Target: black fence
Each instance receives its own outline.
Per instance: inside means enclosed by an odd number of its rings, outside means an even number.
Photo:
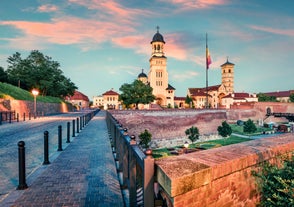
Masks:
[[[121,125],[108,111],[106,115],[106,120],[109,133],[112,145],[114,157],[116,162],[118,174],[120,178],[121,182],[121,189],[128,189],[129,193],[129,206],[137,206],[154,207],[154,159],[152,156],[152,151],[148,149],[144,152],[142,150],[137,144],[134,136],[129,136],[125,127],[124,129]]]
[[[16,114],[16,112],[14,111],[0,111],[0,124],[2,124],[2,122],[8,122],[10,123],[16,120],[17,119]]]
[[[12,123],[22,121],[31,120],[32,118],[37,119],[35,118],[44,116],[44,113],[42,112],[38,112],[35,114],[28,113],[28,114],[23,113],[23,114],[16,113],[16,111],[0,111],[0,125],[4,123]]]

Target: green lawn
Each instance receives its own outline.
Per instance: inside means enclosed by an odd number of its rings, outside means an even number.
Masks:
[[[211,140],[211,141],[202,142],[191,144],[189,145],[189,149],[201,148],[205,149],[209,149],[224,146],[239,143],[252,140],[252,139],[247,138],[243,138],[235,136],[233,136],[233,135],[226,139]],[[154,158],[161,158],[170,156],[174,156],[171,153],[172,150],[170,150],[167,148],[162,148],[160,149],[154,149],[152,153]],[[180,149],[184,146],[177,146],[172,148],[174,148],[174,150]]]
[[[240,126],[236,124],[230,124],[230,125],[232,129],[233,133],[244,135],[258,135],[262,133],[264,131],[272,131],[272,129],[258,126],[256,124],[257,130],[255,133],[247,134],[249,133],[244,133],[243,130],[243,126]]]

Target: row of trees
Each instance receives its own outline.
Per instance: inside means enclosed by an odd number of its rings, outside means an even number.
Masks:
[[[42,96],[50,96],[64,98],[65,96],[72,95],[77,88],[73,82],[62,73],[64,72],[60,69],[60,65],[57,61],[53,61],[51,57],[46,56],[37,50],[33,50],[27,58],[23,59],[18,51],[7,59],[8,65],[6,72],[3,67],[0,67],[0,81],[12,84],[21,88],[29,91],[34,88],[37,88]]]
[[[261,102],[278,102],[277,97],[273,96],[269,96],[265,94],[261,93],[259,93],[258,95],[257,93],[258,101]],[[294,100],[294,94],[291,94],[289,97],[290,102],[292,102],[293,104]]]

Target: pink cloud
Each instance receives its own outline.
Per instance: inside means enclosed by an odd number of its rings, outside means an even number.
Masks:
[[[174,4],[178,6],[182,9],[184,10],[199,9],[205,9],[211,7],[211,6],[222,5],[226,3],[226,0],[170,0],[161,0],[165,2]]]
[[[41,22],[15,21],[6,21],[0,22],[0,25],[7,25],[12,26],[22,31],[25,35],[22,39],[35,39],[39,38],[39,41],[51,43],[62,44],[90,44],[94,42],[99,43],[107,41],[110,41],[112,36],[116,36],[123,35],[133,32],[132,28],[117,24],[108,22],[102,22],[94,20],[89,19],[85,19],[73,18],[68,17],[61,19],[53,19],[52,22],[47,23]],[[16,39],[11,41],[17,41]]]
[[[175,34],[171,35],[167,35],[168,42],[166,43],[165,48],[166,54],[168,57],[172,57],[176,59],[182,60],[186,60],[188,57],[188,55],[189,51],[185,48],[183,44],[181,44],[178,40],[178,36]]]
[[[150,44],[149,44],[152,38],[152,35],[148,37],[140,35],[138,36],[131,36],[117,37],[112,39],[112,40],[115,44],[125,48],[131,48],[135,50],[138,53],[149,55],[151,54],[151,48]],[[180,35],[176,34],[168,34],[164,36],[166,42],[165,47],[165,56],[181,60],[186,60],[188,57],[189,52],[179,40],[181,39]]]
[[[54,5],[48,4],[44,4],[46,5],[40,5],[42,6],[38,7],[38,12],[54,12],[58,11],[58,7]]]
[[[266,32],[276,34],[288,36],[294,36],[294,29],[279,29],[275,28],[267,27],[252,25],[253,26],[249,26],[253,29]]]
[[[80,5],[92,10],[97,10],[97,14],[98,12],[101,18],[102,17],[106,19],[110,19],[108,18],[114,19],[119,22],[124,22],[130,24],[135,24],[137,23],[133,20],[136,20],[138,16],[149,16],[154,14],[150,11],[145,9],[140,9],[124,7],[123,5],[113,0],[109,0],[105,1],[101,0],[82,0],[84,1],[76,0],[68,0],[69,2],[70,3]]]

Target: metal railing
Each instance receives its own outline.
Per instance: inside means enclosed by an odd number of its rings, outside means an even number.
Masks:
[[[152,156],[152,150],[147,149],[144,153],[138,144],[136,143],[135,136],[129,136],[126,128],[123,128],[121,124],[112,116],[110,112],[106,112],[106,120],[115,159],[117,167],[118,174],[120,178],[121,182],[121,189],[128,189],[129,193],[129,206],[137,206],[154,207],[154,159]]]

